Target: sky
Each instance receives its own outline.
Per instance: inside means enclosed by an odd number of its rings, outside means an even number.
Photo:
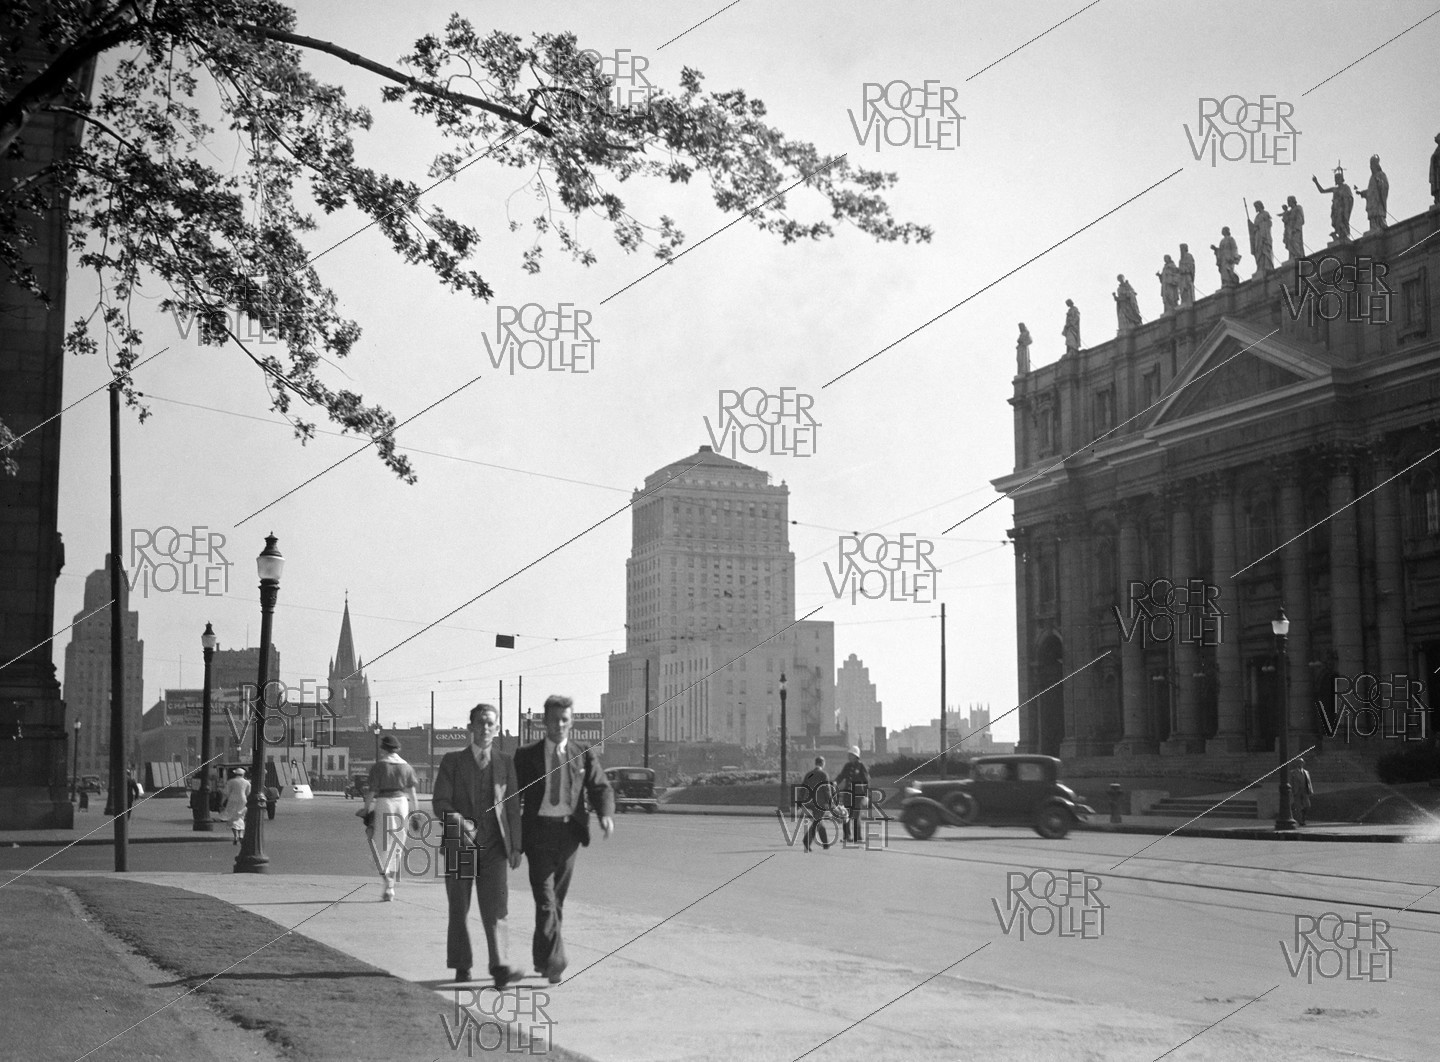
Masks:
[[[1428,161],[1440,123],[1440,83],[1432,75],[1440,24],[1427,3],[1270,2],[1259,19],[1252,4],[845,2],[558,3],[489,1],[458,8],[482,31],[575,32],[582,47],[645,57],[650,82],[676,92],[683,66],[702,71],[708,91],[743,88],[788,136],[899,178],[887,195],[896,219],[934,226],[930,244],[881,244],[844,225],[828,240],[784,245],[717,209],[702,178],[685,187],[629,182],[620,189],[634,215],[675,217],[694,250],[660,272],[651,252],[626,253],[596,216],[578,222],[600,261],[583,268],[552,247],[535,275],[521,269],[527,234],[506,227],[537,212],[525,174],[482,162],[427,198],[485,234],[474,264],[497,293],[489,305],[443,290],[429,271],[401,262],[356,210],[321,216],[308,244],[318,268],[364,333],[350,357],[321,373],[404,419],[466,385],[396,434],[420,478],[406,486],[367,450],[331,469],[366,440],[323,433],[303,447],[270,407],[262,377],[238,349],[206,347],[153,307],[166,293],[152,281],[135,300],[148,353],[166,351],[135,375],[155,414],[142,425],[126,410],[122,431],[125,553],[165,526],[223,536],[229,585],[216,570],[205,593],[132,592],[145,645],[145,706],[169,687],[200,683],[200,632],[211,621],[224,649],[258,644],[260,615],[254,560],[272,530],[287,560],[273,630],[287,683],[324,678],[346,600],[383,725],[436,721],[451,726],[503,684],[507,716],[523,674],[525,706],[565,692],[581,711],[598,711],[610,652],[623,650],[630,494],[650,473],[707,445],[721,390],[792,388],[813,398],[813,455],[736,455],[788,486],[798,615],[834,622],[836,666],[855,653],[869,669],[891,730],[939,715],[939,602],[948,612],[948,703],[1009,712],[1017,698],[1012,506],[990,483],[1014,470],[1013,382],[1018,321],[1033,333],[1032,368],[1059,359],[1067,297],[1081,309],[1084,346],[1113,337],[1115,275],[1130,277],[1146,321],[1161,313],[1156,270],[1187,241],[1197,258],[1200,296],[1219,286],[1210,246],[1228,224],[1246,253],[1244,201],[1263,200],[1274,215],[1288,194],[1305,207],[1307,248],[1327,238],[1329,197],[1316,192],[1338,162],[1363,186],[1371,154],[1380,154],[1397,220],[1429,206]],[[108,542],[107,410],[103,390],[64,413],[59,518],[68,564],[57,584],[57,628],[81,611],[84,576],[102,565]],[[935,601],[837,601],[825,574],[842,533],[876,531],[934,541]],[[422,34],[440,31],[459,1],[301,0],[296,29],[392,65]],[[597,347],[589,373],[496,371],[480,337],[495,332],[497,308],[531,303],[588,311]],[[404,108],[380,101],[381,80],[329,56],[311,54],[306,68],[374,111],[374,129],[358,138],[359,161],[424,185],[431,158],[449,144]],[[892,99],[931,80],[964,116],[953,150],[860,142],[866,83],[891,86]],[[1201,99],[1285,102],[1296,136],[1270,158],[1196,159]],[[102,358],[67,358],[64,401],[75,403],[109,378]],[[72,267],[67,320],[94,308],[94,281]],[[788,205],[798,219],[826,219],[824,201],[793,192]],[[227,169],[239,146],[222,128],[209,161]],[[1013,712],[992,728],[998,742],[1017,738]],[[516,634],[515,649],[495,649],[494,633]]]

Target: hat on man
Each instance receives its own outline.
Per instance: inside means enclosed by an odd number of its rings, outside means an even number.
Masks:
[[[849,754],[857,757],[861,757],[861,751],[860,746],[856,745],[849,748]]]
[[[381,739],[380,744],[381,748],[390,752],[398,752],[402,746],[399,741],[394,735],[386,735]]]

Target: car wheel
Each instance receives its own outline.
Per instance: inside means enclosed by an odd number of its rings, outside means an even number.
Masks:
[[[966,825],[973,825],[978,818],[979,810],[974,797],[967,793],[962,792],[953,794],[945,800],[945,807],[957,820]]]
[[[1074,823],[1070,814],[1065,808],[1053,807],[1043,808],[1037,817],[1034,828],[1039,835],[1047,839],[1060,839],[1065,837]]]
[[[934,809],[924,806],[912,806],[904,811],[902,818],[903,825],[912,838],[923,840],[928,839],[933,835],[940,822]]]

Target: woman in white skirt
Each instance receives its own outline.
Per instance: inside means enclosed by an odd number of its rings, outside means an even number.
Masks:
[[[407,825],[410,814],[418,810],[418,778],[413,768],[399,756],[400,742],[392,735],[386,735],[380,742],[382,754],[379,760],[370,770],[364,795],[365,807],[356,813],[365,819],[369,833],[377,850],[383,885],[382,900],[393,901],[395,883],[398,879],[403,858]]]
[[[230,778],[225,786],[221,809],[222,814],[229,818],[232,831],[232,844],[238,845],[243,837],[248,799],[251,787],[243,768],[232,769]]]

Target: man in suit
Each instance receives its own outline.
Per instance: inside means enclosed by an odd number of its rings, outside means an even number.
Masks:
[[[473,744],[463,750],[444,755],[434,784],[433,803],[435,814],[444,824],[441,853],[444,859],[448,902],[447,965],[454,969],[457,983],[471,980],[472,950],[467,924],[472,887],[476,891],[488,951],[489,971],[498,990],[524,975],[507,962],[508,869],[518,868],[521,856],[522,826],[514,762],[491,748],[498,729],[498,713],[493,705],[481,703],[471,710],[469,728]]]
[[[567,696],[551,695],[544,703],[545,738],[518,750],[514,758],[522,805],[522,830],[531,886],[536,905],[536,923],[532,945],[535,969],[552,984],[560,983],[567,962],[561,935],[563,906],[572,876],[577,849],[590,843],[589,815],[593,808],[607,839],[613,829],[614,795],[597,756],[588,748],[579,748],[569,740],[573,700]]]

